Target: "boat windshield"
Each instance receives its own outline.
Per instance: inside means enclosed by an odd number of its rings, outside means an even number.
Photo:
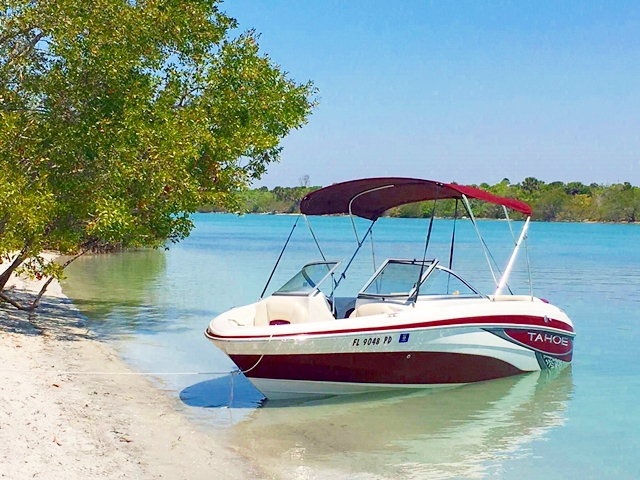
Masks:
[[[442,296],[451,295],[463,297],[471,296],[475,297],[481,295],[480,293],[450,270],[437,266],[420,287],[420,296]]]
[[[419,260],[387,260],[358,295],[362,297],[409,297],[415,294],[418,277],[422,271],[421,284],[419,293],[420,297],[429,296],[436,297],[453,295],[462,297],[469,296],[475,297],[481,294],[466,282],[450,270],[438,265],[438,259],[430,259],[423,262]]]
[[[279,289],[273,295],[283,294],[281,295],[308,295],[319,289],[319,287],[336,269],[340,262],[315,262],[306,265],[293,277]]]
[[[369,296],[397,296],[404,297],[409,295],[415,290],[418,279],[422,271],[422,282],[437,264],[437,260],[432,259],[423,261],[417,260],[387,260],[360,293],[360,295]]]

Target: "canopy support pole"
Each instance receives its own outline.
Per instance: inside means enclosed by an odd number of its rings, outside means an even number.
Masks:
[[[530,263],[528,250],[527,235],[524,239],[525,246],[525,250],[527,263],[528,281],[530,293],[531,300],[533,301],[533,295],[532,280]],[[514,246],[518,244],[513,230],[507,208],[503,204],[503,208],[505,215],[514,242]]]
[[[528,243],[527,241],[528,235],[524,237],[525,251],[527,264],[528,276],[528,277],[531,301],[535,300],[534,299],[532,281],[530,262],[528,248]]]
[[[526,237],[527,232],[530,220],[530,217],[527,217],[521,233],[504,273],[501,278],[496,290],[493,296],[499,296],[506,283],[515,262],[520,246]]]
[[[428,229],[424,252],[423,253],[423,259],[421,264],[420,273],[417,282],[416,286],[416,290],[413,301],[414,308],[418,299],[420,287],[422,282],[422,278],[424,271],[424,264],[426,260],[427,249],[430,242],[430,237],[432,232],[432,228],[435,215],[436,208],[437,202],[437,197],[435,198],[432,213]]]
[[[314,241],[319,251],[322,258],[325,262],[327,261],[325,256],[321,248],[313,230],[308,219],[306,215],[303,215],[305,221],[308,227]]]
[[[463,203],[468,213],[481,243],[482,248],[495,284],[498,287],[498,281],[493,270],[489,257],[486,246],[479,231],[477,224],[466,195],[462,194]]]
[[[453,269],[452,268],[453,260],[454,245],[455,239],[456,225],[458,209],[458,199],[456,199],[455,202],[454,216],[454,220],[452,234],[449,263],[449,270]]]
[[[377,191],[394,187],[394,185],[386,185],[371,189],[361,192],[353,197],[349,202],[348,209],[354,231],[358,245],[360,242],[357,231],[352,210],[352,205],[355,200],[361,196],[370,193]],[[374,222],[375,224],[375,219]]]
[[[373,268],[374,274],[377,270],[375,255],[375,250],[374,245],[373,232],[371,232],[370,237],[372,255]]]
[[[267,281],[263,290],[258,300],[262,300],[263,297],[267,289],[279,263],[294,231],[296,227],[301,215],[300,214],[297,218],[285,243]]]
[[[373,220],[367,231],[361,241],[358,242],[358,245],[354,253],[350,259],[347,265],[343,271],[340,275],[337,282],[335,282],[335,288],[337,288],[342,280],[342,279],[346,278],[346,273],[356,256],[360,249],[364,243],[367,237],[371,232],[373,227],[377,220]]]
[[[375,256],[374,242],[373,237],[373,231],[371,231],[370,236],[371,245],[372,253],[373,271],[374,275],[377,271],[377,268]],[[376,288],[379,289],[379,284],[380,280],[376,278]]]
[[[515,246],[517,243],[513,229],[511,223],[507,208],[503,204],[503,211],[504,211],[508,226]]]
[[[450,251],[449,266],[449,270],[452,270],[455,238],[456,229],[456,225],[458,209],[458,204],[459,200],[455,198],[454,219]],[[449,287],[451,275],[449,275],[447,281],[447,295],[449,292]]]

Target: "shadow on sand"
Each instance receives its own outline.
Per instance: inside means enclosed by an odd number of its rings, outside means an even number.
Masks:
[[[39,307],[33,312],[21,311],[6,303],[0,303],[0,332],[32,336],[46,335],[53,336],[56,340],[73,341],[83,338],[93,338],[86,330],[86,326],[84,318],[73,306],[70,300],[65,298],[43,297]],[[31,294],[19,292],[10,292],[12,298],[23,304],[30,304],[36,296]]]

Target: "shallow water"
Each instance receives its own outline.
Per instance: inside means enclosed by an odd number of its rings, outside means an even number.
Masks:
[[[235,366],[202,336],[209,319],[231,307],[256,301],[296,217],[278,216],[196,214],[196,228],[190,238],[166,251],[145,251],[81,258],[70,266],[64,289],[88,318],[90,328],[115,345],[125,360],[157,381],[195,421],[224,434],[259,462],[267,472],[290,478],[405,478],[541,478],[636,478],[640,476],[640,332],[640,250],[640,227],[635,225],[564,224],[532,223],[529,238],[534,293],[563,308],[573,320],[577,334],[573,366],[554,379],[532,374],[444,391],[376,394],[302,402],[267,402],[259,409],[262,397],[243,376],[228,374]],[[374,231],[377,264],[385,258],[421,258],[428,221],[415,219],[381,219]],[[493,282],[475,232],[468,221],[459,221],[457,227],[454,269],[482,291],[490,292]],[[310,219],[327,258],[347,261],[356,244],[348,217]],[[300,221],[269,290],[279,287],[306,262],[321,258],[304,222]],[[513,242],[506,222],[482,221],[479,227],[500,268],[505,267]],[[346,279],[343,293],[356,293],[373,271],[370,242],[366,243]],[[428,257],[436,257],[447,265],[453,221],[436,220]],[[510,284],[516,293],[528,293],[525,255],[520,256]],[[361,235],[367,222],[359,222]]]

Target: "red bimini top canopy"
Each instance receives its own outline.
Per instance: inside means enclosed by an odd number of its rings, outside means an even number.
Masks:
[[[438,199],[461,199],[463,195],[491,203],[501,205],[529,216],[532,212],[531,207],[526,203],[510,198],[500,197],[474,187],[439,182],[419,179],[387,177],[388,178],[369,178],[339,183],[317,190],[305,196],[300,205],[301,213],[308,215],[351,214],[374,221],[388,209],[405,204]]]

